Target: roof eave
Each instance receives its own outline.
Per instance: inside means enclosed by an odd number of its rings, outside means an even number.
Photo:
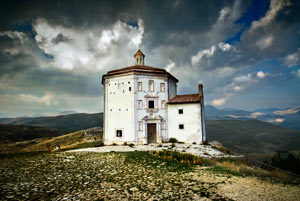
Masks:
[[[167,102],[167,104],[185,104],[196,103],[200,103],[200,101],[183,101],[181,102]]]

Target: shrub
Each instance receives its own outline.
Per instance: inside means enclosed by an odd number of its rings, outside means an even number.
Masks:
[[[179,141],[175,138],[170,138],[169,141],[169,143],[177,143]]]
[[[195,145],[197,143],[195,142],[191,143]]]
[[[187,153],[181,153],[177,151],[167,151],[163,150],[165,151],[153,151],[152,154],[161,158],[165,159],[174,160],[185,164],[196,165],[207,165],[209,164],[209,160],[205,159],[195,155]]]
[[[96,145],[95,143],[95,147],[100,147],[104,146],[104,145],[103,141],[98,142]]]
[[[130,146],[129,147],[133,148],[134,146],[134,144],[132,143],[128,145]]]
[[[222,152],[222,153],[230,155],[233,155],[236,154],[229,149],[225,147],[221,146],[212,146],[212,148],[213,148]]]
[[[126,146],[127,144],[127,142],[124,142],[123,145]]]
[[[286,154],[281,154],[279,151],[271,160],[271,165],[287,171],[294,172],[292,173],[300,174],[300,168],[299,170],[300,164],[300,157],[296,157],[296,156],[290,153]]]

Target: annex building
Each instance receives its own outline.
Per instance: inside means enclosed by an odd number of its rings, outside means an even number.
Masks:
[[[104,144],[109,145],[114,143],[118,144],[129,143],[140,144],[159,143],[166,142],[171,138],[175,138],[179,141],[190,143],[196,142],[197,144],[205,142],[206,138],[204,109],[203,84],[198,84],[198,94],[177,95],[177,84],[178,80],[171,74],[164,69],[144,65],[145,56],[139,49],[134,56],[135,65],[110,71],[103,75],[102,79],[102,83],[104,87]]]

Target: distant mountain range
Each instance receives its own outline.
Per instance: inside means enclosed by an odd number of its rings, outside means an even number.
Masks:
[[[221,142],[224,146],[229,148],[237,153],[242,154],[250,158],[263,161],[269,159],[278,151],[300,151],[300,131],[297,131],[286,128],[280,126],[257,120],[208,120],[206,123],[207,141],[217,141]]]
[[[72,114],[56,116],[42,117],[35,117],[5,118],[0,118],[0,124],[24,125],[31,126],[36,126],[49,128],[53,128],[61,130],[66,130],[72,132],[81,130],[94,127],[102,127],[103,121],[103,113],[88,114],[84,113],[75,113],[77,114]]]
[[[300,151],[300,132],[279,126],[282,124],[295,128],[299,118],[299,112],[297,108],[283,110],[279,110],[275,108],[258,110],[253,112],[229,109],[223,110],[210,106],[206,106],[205,110],[207,119],[206,125],[207,137],[208,141],[219,141],[225,146],[240,154],[245,154],[250,157],[261,160],[269,159],[277,150]],[[48,117],[16,118],[4,118],[0,119],[0,141],[16,141],[44,137],[54,137],[68,132],[72,132],[94,127],[102,127],[103,123],[103,113],[89,114],[81,113]],[[285,119],[284,121],[272,121],[280,118]],[[52,128],[50,129],[36,128],[41,127]],[[26,126],[17,126],[19,125],[28,125]],[[2,124],[11,124],[9,125],[1,125]],[[259,120],[264,120],[264,122]]]
[[[219,109],[208,104],[205,108],[206,120],[227,120],[231,119],[240,120],[250,120],[252,119],[259,120],[278,125],[288,128],[296,130],[300,130],[300,107],[283,109],[274,108],[270,108],[260,109],[252,111],[239,110],[231,109]],[[75,111],[63,111],[58,116],[38,117],[31,117],[9,118],[0,118],[0,124],[8,124],[21,125],[38,126],[58,129],[63,130],[76,131],[92,127],[102,127],[103,123],[103,113],[88,114],[84,113],[75,113]]]
[[[300,105],[299,107],[283,109],[274,108],[270,108],[260,109],[252,111],[239,110],[229,109],[219,109],[209,105],[208,104],[205,108],[206,118],[208,120],[219,120],[234,119],[239,120],[254,119],[263,121],[279,125],[288,128],[298,130],[300,130]]]

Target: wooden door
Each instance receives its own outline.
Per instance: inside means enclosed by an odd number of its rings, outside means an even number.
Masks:
[[[152,143],[156,143],[157,142],[156,135],[156,124],[154,123],[151,123],[147,124],[147,142],[148,144]]]

